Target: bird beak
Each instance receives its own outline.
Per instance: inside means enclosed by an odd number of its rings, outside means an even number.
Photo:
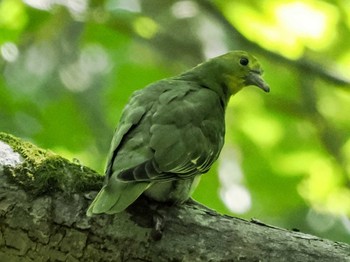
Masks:
[[[268,84],[263,80],[262,75],[261,77],[262,72],[257,70],[251,70],[248,75],[246,79],[246,84],[249,85],[253,85],[258,87],[262,89],[263,91],[268,92],[270,91],[270,88]]]

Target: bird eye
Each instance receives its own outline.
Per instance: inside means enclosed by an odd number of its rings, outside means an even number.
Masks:
[[[248,65],[249,61],[247,58],[241,58],[240,60],[240,64],[244,66]]]

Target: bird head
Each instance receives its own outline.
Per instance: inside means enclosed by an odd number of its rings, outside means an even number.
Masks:
[[[244,87],[252,85],[262,89],[264,91],[268,93],[270,89],[267,83],[263,80],[262,76],[263,72],[261,66],[255,57],[243,51],[233,51],[212,59],[211,61],[217,65],[217,69],[221,72],[217,74],[220,75],[221,82],[228,87],[232,95],[236,93]]]

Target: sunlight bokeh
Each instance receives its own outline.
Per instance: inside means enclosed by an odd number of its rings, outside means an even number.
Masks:
[[[330,5],[323,2],[322,1],[263,1],[259,10],[255,10],[248,8],[245,2],[231,3],[226,11],[228,18],[235,24],[240,27],[240,31],[244,33],[247,37],[268,49],[278,52],[287,57],[296,59],[302,56],[306,48],[317,50],[321,50],[329,46],[332,42],[336,34],[335,28],[338,18],[337,11]],[[240,15],[244,12],[244,16]]]

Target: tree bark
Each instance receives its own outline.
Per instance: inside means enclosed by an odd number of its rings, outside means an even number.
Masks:
[[[115,215],[100,215],[90,218],[86,217],[85,212],[94,195],[101,186],[103,178],[92,170],[77,163],[73,163],[54,154],[36,147],[11,136],[0,133],[0,261],[272,261],[304,261],[350,261],[350,245],[334,242],[298,232],[294,232],[271,226],[255,221],[246,221],[241,219],[219,214],[193,201],[181,206],[168,206],[150,202],[146,199],[141,198],[126,211]]]

